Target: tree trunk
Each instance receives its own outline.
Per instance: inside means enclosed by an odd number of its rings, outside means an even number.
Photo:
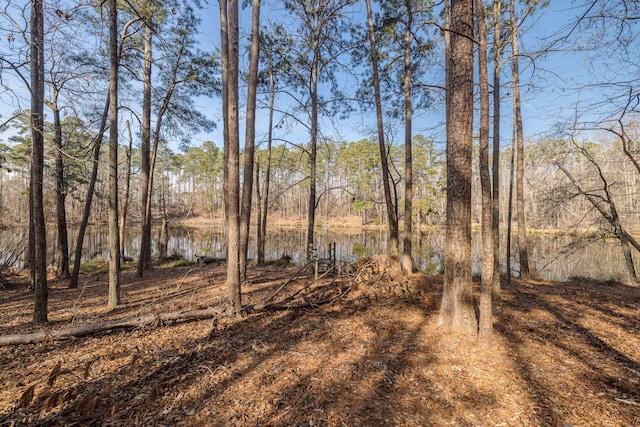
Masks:
[[[266,225],[268,214],[271,170],[272,152],[273,128],[273,119],[275,100],[275,80],[271,63],[270,58],[267,57],[269,77],[270,93],[269,116],[267,150],[267,165],[265,173],[264,187],[261,214],[261,218],[259,222],[258,239],[258,265],[262,266],[265,262]]]
[[[404,58],[404,80],[405,112],[405,195],[404,218],[403,243],[403,254],[402,261],[403,269],[409,273],[413,271],[412,246],[412,226],[413,204],[413,174],[412,151],[412,104],[411,47],[412,35],[411,30],[413,19],[413,12],[410,0],[406,0],[405,4],[407,12],[404,41],[405,45]]]
[[[243,180],[243,186],[241,206],[240,231],[240,279],[243,283],[246,279],[246,269],[249,235],[251,216],[255,139],[256,100],[257,96],[259,51],[260,51],[259,38],[260,8],[260,0],[253,0],[252,25],[252,29],[250,53],[250,62],[248,78],[248,90],[246,114],[246,125]]]
[[[519,73],[518,44],[518,29],[516,24],[515,9],[515,0],[510,0],[510,22],[512,34],[511,38],[512,54],[512,70],[513,80],[514,126],[516,134],[516,197],[518,220],[518,241],[520,272],[520,278],[524,279],[528,279],[530,274],[529,269],[524,197],[524,144],[521,103]]]
[[[379,148],[381,159],[382,172],[384,193],[388,220],[390,239],[390,254],[393,258],[398,256],[399,236],[397,214],[393,202],[393,197],[391,193],[390,177],[387,153],[384,132],[382,107],[377,58],[377,49],[371,9],[371,0],[366,0],[371,59],[372,59],[373,82],[375,95],[377,126]]]
[[[109,250],[110,254],[109,267],[109,278],[108,307],[114,310],[120,303],[120,252],[118,218],[118,169],[117,165],[118,159],[118,61],[118,25],[117,4],[116,0],[109,0],[109,20],[110,24],[109,33],[110,40],[109,47],[110,62],[109,85],[110,109],[109,150]]]
[[[141,178],[140,182],[141,190],[141,234],[140,251],[137,268],[137,275],[142,276],[144,270],[151,266],[151,213],[148,208],[150,205],[151,195],[149,190],[152,177],[150,155],[151,157],[151,92],[152,62],[153,58],[152,51],[152,44],[153,32],[149,24],[145,22],[144,45],[143,99],[143,106],[141,130],[142,135],[141,144]]]
[[[53,142],[54,148],[55,173],[56,183],[56,206],[57,238],[58,242],[56,254],[56,259],[57,263],[56,270],[56,278],[70,278],[69,265],[69,252],[65,200],[66,198],[65,170],[63,157],[62,134],[60,112],[57,104],[58,92],[53,95],[54,99],[51,104],[54,121],[54,138]]]
[[[501,58],[503,49],[500,31],[501,12],[502,0],[494,0],[493,7],[494,39],[493,99],[493,131],[492,192],[492,228],[494,257],[493,261],[494,267],[492,285],[492,295],[494,300],[499,300],[501,296],[501,274],[500,251],[500,176],[499,172],[500,168],[500,92]]]
[[[44,164],[44,22],[44,8],[42,0],[32,0],[30,24],[31,30],[31,50],[30,54],[31,70],[31,145],[30,202],[30,223],[33,229],[32,238],[29,242],[30,246],[31,261],[30,268],[32,272],[33,284],[35,291],[34,322],[48,322],[48,295],[46,261],[46,237],[43,192]]]
[[[451,0],[451,25],[449,62],[447,66],[447,97],[449,98],[447,116],[447,210],[445,254],[444,266],[445,271],[442,302],[439,315],[438,324],[448,329],[476,334],[478,326],[474,310],[471,276],[471,178],[473,106],[474,63],[473,52],[473,0]]]
[[[208,319],[218,315],[218,311],[210,308],[208,309],[179,312],[152,314],[128,317],[128,318],[112,320],[86,325],[77,326],[65,329],[59,329],[23,334],[0,336],[0,346],[27,344],[64,340],[74,337],[80,337],[107,331],[111,331],[121,329],[126,329],[139,328],[161,322],[168,322],[198,320]]]
[[[490,122],[489,105],[489,91],[487,61],[487,42],[486,25],[483,0],[475,0],[476,18],[478,34],[478,55],[480,102],[479,162],[481,186],[482,212],[482,266],[481,289],[479,313],[479,342],[486,346],[490,344],[493,329],[492,310],[492,291],[494,258],[492,220],[492,203],[491,184],[489,166],[489,126]]]
[[[106,129],[106,125],[110,104],[110,97],[108,94],[105,104],[98,133],[94,139],[94,144],[92,162],[92,170],[84,205],[83,214],[79,227],[74,259],[74,264],[69,287],[75,289],[77,286],[79,275],[83,243],[86,230],[91,210],[91,207],[96,185],[99,166],[99,160],[101,145],[104,133]]]
[[[512,143],[511,150],[510,167],[509,190],[507,214],[506,250],[506,263],[507,261],[506,270],[507,282],[510,286],[512,277],[511,259],[512,247],[512,229],[513,207],[514,180],[515,170],[515,138],[514,136]],[[515,129],[513,134],[515,135]]]
[[[224,148],[225,161],[224,186],[225,222],[227,246],[227,283],[229,311],[234,314],[239,314],[242,308],[241,295],[239,248],[240,235],[239,224],[239,193],[240,189],[239,176],[239,109],[238,86],[239,40],[238,27],[238,0],[220,0],[220,13],[222,44],[223,110],[225,127],[224,134],[225,141]]]
[[[126,152],[125,178],[122,203],[121,208],[119,236],[120,242],[120,254],[123,260],[125,256],[124,246],[126,222],[128,210],[130,191],[131,169],[131,160],[133,139],[130,124],[130,123],[127,119],[126,123],[129,139],[129,145]]]

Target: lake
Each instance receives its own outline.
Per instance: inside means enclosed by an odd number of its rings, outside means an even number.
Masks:
[[[598,280],[627,280],[626,266],[619,245],[615,239],[600,240],[589,243],[587,239],[579,236],[538,233],[532,233],[529,237],[529,246],[531,269],[540,279],[563,281],[573,276],[590,278]],[[315,238],[319,256],[327,258],[330,244],[335,243],[337,258],[345,260],[354,260],[363,255],[386,253],[388,233],[384,230],[358,229],[319,229]],[[168,255],[175,254],[189,260],[195,260],[195,255],[225,258],[224,231],[221,227],[194,227],[172,226],[169,232]],[[414,258],[418,267],[429,273],[442,272],[445,238],[444,228],[432,228],[415,234],[414,241]],[[276,259],[288,254],[297,265],[304,262],[306,241],[305,230],[296,228],[269,229],[266,247],[266,259]],[[99,256],[108,259],[108,229],[104,226],[89,226],[84,240],[83,262]],[[137,229],[128,229],[125,238],[125,255],[135,258],[139,251],[140,243]],[[480,232],[474,231],[472,245],[472,269],[474,274],[479,274],[481,266]],[[55,230],[50,229],[48,239],[48,262],[52,262],[55,246]],[[255,234],[250,239],[249,259],[255,259]],[[70,230],[69,236],[71,247],[75,247],[78,230]],[[153,237],[156,242],[159,237],[159,230],[154,230]],[[517,263],[512,263],[514,274],[517,275]],[[512,252],[517,256],[517,249],[514,244]],[[504,238],[501,244],[504,258]]]

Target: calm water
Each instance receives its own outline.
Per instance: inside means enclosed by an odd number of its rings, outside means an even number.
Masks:
[[[578,237],[565,235],[534,234],[529,237],[529,245],[531,269],[542,279],[563,281],[572,276],[587,277],[600,280],[614,279],[624,281],[628,278],[621,250],[616,240],[602,240],[589,244]],[[316,235],[316,245],[320,257],[328,257],[329,245],[335,242],[337,258],[352,260],[367,254],[385,253],[387,246],[387,232],[382,230],[336,230],[320,229]],[[195,255],[204,255],[217,258],[225,258],[224,234],[221,227],[171,227],[169,233],[168,253],[179,255],[189,260],[195,260]],[[445,240],[444,229],[435,228],[417,233],[414,239],[414,257],[418,266],[431,274],[442,271],[443,251]],[[266,259],[278,259],[284,254],[291,256],[295,263],[304,262],[306,239],[304,229],[272,229],[268,234],[266,249]],[[109,259],[107,227],[89,227],[84,241],[83,262],[99,256]],[[135,258],[139,250],[138,230],[130,229],[125,238],[125,255]],[[480,232],[473,232],[472,267],[474,273],[480,273]],[[56,242],[54,230],[50,230],[48,238],[49,262],[52,261]],[[251,236],[249,258],[255,259],[255,236]],[[71,230],[69,238],[73,249],[77,236],[77,230]],[[157,241],[160,230],[154,230],[153,238]],[[513,271],[517,276],[517,264],[513,263]],[[501,241],[503,252],[505,242]],[[514,245],[513,252],[518,254]]]

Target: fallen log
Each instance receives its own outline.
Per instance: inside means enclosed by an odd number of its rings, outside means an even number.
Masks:
[[[56,341],[65,340],[74,337],[79,337],[101,332],[122,329],[129,329],[141,327],[153,324],[171,321],[201,320],[211,318],[221,314],[219,310],[209,308],[207,309],[133,316],[126,318],[73,327],[67,329],[33,332],[35,333],[20,334],[0,336],[0,346],[39,343],[49,341]]]

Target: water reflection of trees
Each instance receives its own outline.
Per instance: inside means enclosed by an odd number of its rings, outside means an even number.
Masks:
[[[614,240],[587,242],[579,237],[566,235],[532,234],[529,239],[532,267],[540,279],[563,281],[573,276],[593,278],[599,280],[626,280],[626,269],[620,249]],[[387,230],[353,230],[320,228],[316,236],[317,254],[321,257],[329,257],[329,246],[335,243],[337,258],[352,261],[363,254],[387,253]],[[222,227],[171,227],[167,254],[183,257],[188,260],[195,260],[196,255],[204,255],[217,258],[225,258],[224,231]],[[435,274],[442,273],[445,239],[444,229],[432,228],[415,233],[414,241],[416,266],[428,273]],[[279,228],[268,231],[265,251],[267,259],[278,259],[285,255],[290,256],[295,263],[302,263],[305,257],[305,230],[295,228]],[[85,238],[82,260],[87,261],[98,256],[108,259],[108,235],[106,227],[90,227]],[[141,244],[136,230],[132,229],[125,234],[125,255],[135,259]],[[472,249],[472,272],[479,275],[481,267],[480,232],[473,232]],[[52,261],[56,245],[54,231],[49,234],[48,262]],[[255,259],[256,235],[250,237],[249,259]],[[153,229],[153,255],[157,256],[156,243],[161,232]],[[73,248],[78,230],[70,230],[70,239]],[[513,259],[512,264],[516,275],[517,259]]]

